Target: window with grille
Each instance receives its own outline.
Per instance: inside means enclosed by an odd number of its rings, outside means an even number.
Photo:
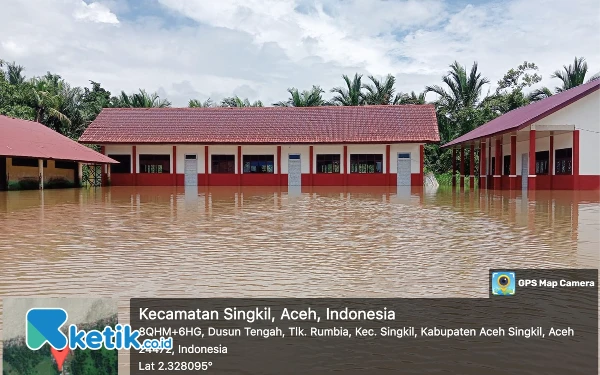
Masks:
[[[350,173],[383,173],[383,154],[350,154]]]

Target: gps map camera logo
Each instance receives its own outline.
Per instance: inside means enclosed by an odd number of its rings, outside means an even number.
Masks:
[[[502,271],[498,272],[493,272],[491,278],[492,295],[501,295],[506,296],[515,294],[515,288],[516,284],[515,273],[510,271]]]

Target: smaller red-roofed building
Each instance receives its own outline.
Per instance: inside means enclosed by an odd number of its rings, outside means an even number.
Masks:
[[[600,190],[600,80],[594,80],[509,112],[444,145],[453,150],[453,173],[458,168],[460,172],[460,186],[465,187],[465,179],[469,177],[470,187],[474,187],[474,179],[479,178],[479,188],[501,189],[554,190]],[[465,171],[466,161],[465,149],[469,150],[469,171]],[[477,153],[479,162],[476,166],[475,157]]]
[[[403,105],[399,106],[364,106],[350,107],[332,106],[297,108],[279,107],[223,108],[105,108],[78,140],[83,143],[100,145],[103,154],[120,162],[106,169],[106,177],[112,185],[271,186],[423,186],[424,143],[440,141],[434,105]]]
[[[82,169],[83,164],[99,165],[117,163],[116,161],[68,138],[39,123],[0,115],[0,190],[6,190],[11,185],[19,186],[20,183],[27,182],[42,188],[47,184],[67,182],[75,187],[81,183]]]

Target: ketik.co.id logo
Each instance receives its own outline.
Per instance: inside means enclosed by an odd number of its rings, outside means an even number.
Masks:
[[[130,326],[117,324],[115,329],[107,325],[103,331],[93,330],[88,331],[80,330],[73,323],[68,327],[68,337],[60,330],[68,318],[67,312],[60,308],[33,308],[28,311],[26,317],[26,345],[33,350],[38,350],[47,342],[51,347],[52,354],[56,360],[60,371],[63,363],[69,353],[69,349],[73,350],[79,348],[97,350],[103,347],[110,350],[117,349],[139,349],[141,345],[138,340],[139,331],[132,331]]]
[[[51,352],[57,363],[58,370],[62,372],[62,367],[65,360],[69,353],[68,342],[68,337],[60,330],[68,318],[68,314],[64,309],[56,308],[35,308],[28,311],[26,317],[26,343],[29,349],[34,350],[39,350],[47,341],[51,348]]]

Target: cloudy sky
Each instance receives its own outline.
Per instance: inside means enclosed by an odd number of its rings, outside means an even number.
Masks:
[[[507,0],[503,1],[373,0],[13,0],[2,0],[0,19],[0,58],[25,66],[27,76],[43,74],[47,71],[60,74],[73,85],[87,85],[90,79],[99,82],[114,94],[122,90],[133,92],[140,88],[156,92],[172,101],[174,106],[185,106],[190,98],[219,100],[226,96],[237,95],[269,104],[287,98],[287,87],[307,89],[316,84],[327,90],[343,84],[341,74],[385,75],[391,72],[397,79],[397,90],[421,92],[427,84],[437,84],[454,60],[469,66],[476,60],[483,74],[493,83],[487,87],[493,90],[496,82],[505,72],[526,60],[538,64],[543,84],[553,87],[559,83],[550,77],[553,71],[572,62],[575,56],[585,56],[592,74],[600,71],[600,3],[596,0]]]

